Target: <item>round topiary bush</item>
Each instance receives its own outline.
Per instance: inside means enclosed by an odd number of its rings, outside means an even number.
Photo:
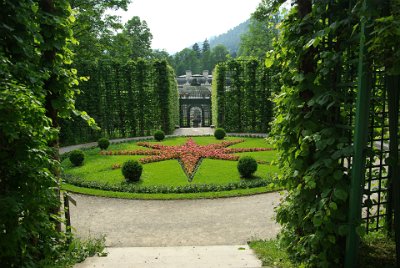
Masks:
[[[255,159],[249,156],[244,156],[239,159],[237,167],[241,177],[247,178],[251,177],[253,173],[257,170],[258,165]]]
[[[110,143],[108,139],[106,138],[100,138],[98,141],[98,146],[101,150],[105,150],[109,147]]]
[[[222,128],[217,128],[214,133],[215,138],[219,140],[224,139],[224,138],[226,135],[226,133],[224,129]]]
[[[75,150],[71,152],[69,156],[69,159],[74,166],[81,166],[83,163],[84,159],[84,155],[83,151],[79,150]]]
[[[126,181],[129,182],[134,182],[139,181],[143,170],[142,164],[135,160],[129,160],[125,162],[122,167],[122,173],[125,178]]]
[[[165,133],[161,130],[159,130],[155,132],[154,135],[155,140],[160,141],[162,141],[165,137]]]

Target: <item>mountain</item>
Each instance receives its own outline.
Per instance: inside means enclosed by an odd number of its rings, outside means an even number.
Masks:
[[[237,52],[239,48],[240,40],[240,36],[244,33],[248,31],[249,23],[250,25],[250,20],[246,20],[246,21],[231,29],[224,33],[217,36],[212,37],[209,39],[210,45],[211,49],[212,48],[220,44],[224,45],[230,52],[232,54]]]

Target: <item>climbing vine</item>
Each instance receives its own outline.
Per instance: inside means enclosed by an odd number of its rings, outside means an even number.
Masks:
[[[351,158],[353,151],[353,137],[356,75],[360,38],[360,30],[359,23],[361,15],[366,14],[369,19],[367,26],[373,38],[366,42],[370,53],[365,62],[368,70],[366,75],[371,78],[373,68],[383,70],[385,62],[393,60],[398,63],[399,57],[391,48],[383,45],[386,36],[394,37],[396,33],[389,33],[388,22],[396,17],[391,15],[396,9],[387,9],[387,17],[381,17],[385,8],[378,4],[374,6],[371,1],[369,10],[361,10],[361,1],[320,1],[302,0],[296,2],[281,25],[279,39],[274,43],[275,51],[267,53],[266,67],[278,69],[282,88],[275,100],[276,107],[272,133],[276,144],[280,151],[280,162],[285,172],[282,180],[288,192],[285,198],[277,210],[277,220],[283,226],[280,239],[293,261],[306,267],[341,267],[344,262],[348,224],[347,214],[349,206],[348,195],[350,186]],[[396,64],[391,64],[388,71],[395,70]],[[357,230],[362,234],[363,228],[358,226]],[[392,4],[397,1],[383,1]]]

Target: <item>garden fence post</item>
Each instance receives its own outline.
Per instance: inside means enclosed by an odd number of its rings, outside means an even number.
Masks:
[[[399,89],[400,91],[399,84],[400,76],[394,76],[390,75],[387,80],[388,81],[387,85],[389,106],[389,133],[390,137],[389,148],[389,177],[391,184],[391,192],[392,196],[391,200],[394,208],[394,224],[396,247],[396,253],[397,267],[400,267],[400,259],[399,261],[400,253],[400,174],[399,151],[398,134],[399,136]]]
[[[368,133],[368,123],[370,106],[371,90],[369,79],[369,67],[366,58],[367,49],[366,48],[366,32],[365,25],[367,19],[364,14],[361,17],[361,26],[358,69],[358,76],[356,112],[354,135],[354,151],[349,200],[348,231],[346,243],[345,262],[345,268],[357,267],[359,240],[359,236],[357,233],[357,228],[360,224],[361,221],[362,197],[364,185],[366,154],[366,149]],[[363,5],[362,9],[365,13],[368,7],[367,0],[362,3]]]

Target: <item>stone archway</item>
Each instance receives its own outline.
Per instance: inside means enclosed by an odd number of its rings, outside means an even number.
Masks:
[[[211,124],[211,99],[188,99],[180,98],[180,127],[188,128],[189,127],[195,127],[197,124],[194,124],[193,120],[195,117],[194,111],[197,111],[195,116],[200,115],[200,120],[198,123],[198,127],[209,127]]]
[[[206,80],[200,77],[200,75],[195,75],[186,78],[180,77],[177,78],[179,95],[180,123],[180,127],[184,128],[197,127],[207,127],[211,126],[212,122],[211,109],[211,77],[209,76],[207,71],[203,76],[208,76]],[[191,79],[196,79],[197,83],[190,84]]]
[[[201,127],[203,124],[203,110],[201,107],[197,106],[192,106],[188,111],[189,113],[188,118],[190,118],[190,127]]]

